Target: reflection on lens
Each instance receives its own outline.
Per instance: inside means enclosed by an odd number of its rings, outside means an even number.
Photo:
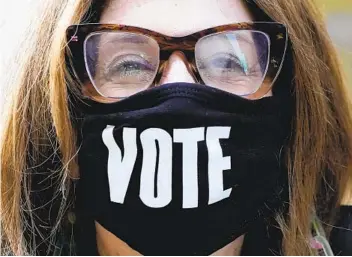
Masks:
[[[201,77],[205,84],[241,96],[252,94],[258,90],[262,83],[266,73],[269,61],[269,49],[270,41],[267,35],[261,32],[255,31],[228,31],[207,36],[199,40],[196,45],[195,54],[197,67]]]
[[[149,87],[153,81],[156,75],[159,63],[159,47],[157,42],[153,39],[141,34],[125,32],[102,32],[92,34],[86,39],[84,47],[85,61],[86,68],[91,81],[95,88],[102,96],[120,98],[127,97],[143,90]]]

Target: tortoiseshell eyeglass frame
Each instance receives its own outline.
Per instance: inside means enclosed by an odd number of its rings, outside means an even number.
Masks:
[[[206,36],[217,33],[231,31],[243,31],[247,30],[261,32],[267,35],[270,39],[269,46],[269,64],[262,84],[257,91],[250,95],[247,95],[246,98],[253,99],[259,99],[269,92],[277,77],[282,67],[286,51],[288,40],[287,28],[283,24],[274,22],[244,22],[239,23],[224,25],[210,28],[188,35],[181,37],[173,37],[164,35],[157,32],[142,28],[124,25],[112,24],[101,24],[97,23],[72,25],[68,27],[66,32],[67,42],[67,50],[66,55],[69,59],[69,63],[76,76],[82,84],[89,80],[88,72],[85,67],[84,54],[84,43],[86,39],[91,33],[104,32],[112,32],[121,31],[145,35],[153,39],[159,44],[160,52],[160,59],[158,71],[154,80],[150,86],[155,85],[161,78],[163,70],[171,54],[175,51],[182,51],[187,59],[187,67],[197,83],[203,83],[201,77],[197,71],[194,51],[197,41]],[[89,92],[99,98],[103,97],[97,92]]]

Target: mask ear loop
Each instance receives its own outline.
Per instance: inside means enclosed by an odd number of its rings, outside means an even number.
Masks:
[[[314,249],[318,250],[319,257],[320,256],[334,256],[334,254],[329,243],[327,239],[323,228],[318,218],[314,215],[312,223],[312,228],[315,235],[316,236],[313,236],[310,242],[311,247]]]

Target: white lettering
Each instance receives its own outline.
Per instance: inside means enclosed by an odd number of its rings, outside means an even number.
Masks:
[[[231,169],[231,156],[224,157],[223,154],[219,139],[224,139],[229,138],[231,127],[209,127],[207,130],[206,141],[208,152],[209,157],[208,162],[209,190],[209,205],[220,201],[224,199],[229,197],[232,190],[231,188],[224,190],[223,177],[223,171],[226,170]]]
[[[172,138],[166,131],[156,128],[150,128],[141,133],[140,137],[143,149],[143,158],[141,174],[140,191],[140,199],[148,206],[154,208],[159,208],[164,207],[170,203],[172,199]],[[156,142],[158,142],[159,150],[159,161],[156,175],[157,150]],[[156,186],[156,197],[154,194]],[[157,179],[155,184],[155,175]]]
[[[199,128],[185,129],[174,129],[174,142],[182,143],[183,155],[182,159],[183,161],[182,175],[183,177],[183,208],[194,208],[198,207],[198,143],[200,141],[204,141],[205,134],[205,130],[204,126]]]
[[[157,128],[151,128],[147,129],[141,133],[140,137],[143,153],[140,182],[140,189],[139,196],[142,202],[147,206],[153,208],[161,208],[167,206],[172,200],[172,177],[173,143],[182,143],[182,175],[183,189],[182,208],[197,208],[199,204],[198,165],[198,143],[205,140],[208,152],[208,170],[209,192],[208,205],[213,204],[229,197],[233,188],[224,190],[224,186],[223,171],[231,169],[231,156],[224,156],[219,139],[228,139],[231,131],[231,127],[208,127],[205,133],[205,127],[197,127],[199,128],[179,129],[173,129],[173,138],[164,130]],[[118,145],[115,141],[113,133],[115,126],[108,125],[104,130],[102,134],[102,139],[109,152],[107,169],[110,193],[110,200],[113,202],[123,204],[125,200],[126,195],[137,156],[137,133],[136,128],[123,128],[122,135],[124,151],[124,156],[122,156],[122,152]]]
[[[114,126],[108,125],[104,130],[102,134],[102,138],[104,143],[108,149],[109,153],[108,158],[108,175],[110,194],[110,201],[118,203],[123,203],[124,201],[129,183],[134,166],[137,154],[136,133],[136,128],[123,128],[123,136],[124,156],[122,157],[121,151],[119,147],[116,143],[113,134]]]

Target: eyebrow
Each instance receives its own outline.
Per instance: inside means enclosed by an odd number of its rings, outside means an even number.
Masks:
[[[148,39],[145,38],[145,36],[128,33],[110,32],[106,33],[109,34],[121,34],[121,36],[119,37],[114,36],[114,37],[106,35],[105,39],[104,36],[100,40],[106,43],[127,43],[140,44],[144,44],[148,43]]]

